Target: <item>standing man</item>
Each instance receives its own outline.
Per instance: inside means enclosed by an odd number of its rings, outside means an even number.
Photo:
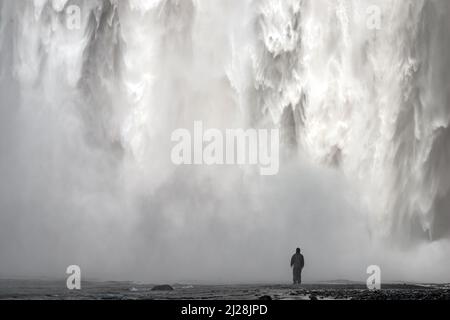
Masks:
[[[296,252],[292,257],[291,260],[291,266],[293,269],[293,280],[294,284],[301,284],[301,273],[304,266],[304,258],[299,247],[298,249],[297,247]]]

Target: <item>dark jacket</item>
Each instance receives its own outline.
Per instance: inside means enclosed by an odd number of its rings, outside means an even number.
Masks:
[[[303,268],[304,266],[304,258],[302,254],[297,254],[297,253],[293,255],[291,259],[291,267],[298,268]]]

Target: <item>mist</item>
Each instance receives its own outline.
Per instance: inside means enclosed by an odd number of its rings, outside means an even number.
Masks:
[[[450,256],[449,176],[450,64],[447,57],[450,46],[450,5],[446,0],[410,1],[357,1],[195,0],[115,1],[111,0],[27,1],[0,0],[0,277],[31,277],[64,278],[67,265],[80,265],[84,278],[106,280],[128,280],[155,283],[195,282],[212,283],[290,282],[289,260],[296,247],[301,247],[306,260],[305,281],[365,280],[368,265],[380,265],[384,281],[449,282]],[[171,133],[178,128],[191,128],[198,119],[211,128],[279,128],[282,134],[280,172],[274,176],[260,176],[255,168],[244,166],[175,166],[171,161]],[[380,30],[367,29],[367,7],[375,4],[382,10]],[[72,4],[81,8],[80,28],[67,29],[65,9]]]

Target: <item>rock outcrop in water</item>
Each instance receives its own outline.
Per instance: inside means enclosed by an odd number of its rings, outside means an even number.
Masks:
[[[155,291],[172,291],[175,289],[171,286],[166,284],[164,285],[159,285],[155,286],[150,290]]]

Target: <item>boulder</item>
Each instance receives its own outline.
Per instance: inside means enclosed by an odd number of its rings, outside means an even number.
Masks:
[[[172,291],[175,289],[171,286],[166,284],[164,285],[158,285],[152,288],[151,290],[154,291]]]

